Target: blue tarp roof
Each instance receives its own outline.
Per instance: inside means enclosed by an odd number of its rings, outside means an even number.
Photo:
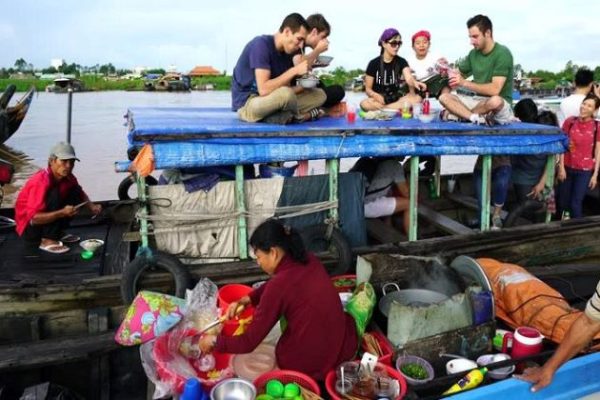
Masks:
[[[147,143],[152,144],[157,169],[281,161],[369,156],[497,154],[544,154],[563,153],[567,148],[567,138],[558,128],[544,125],[517,123],[493,127],[477,126],[469,123],[437,122],[426,124],[414,119],[406,120],[395,118],[390,121],[372,121],[357,119],[356,123],[350,124],[343,118],[323,118],[317,121],[290,125],[279,125],[260,123],[247,123],[239,120],[234,112],[224,108],[148,108],[131,108],[128,113],[129,145],[138,146]],[[117,170],[127,169],[127,161],[117,164]]]

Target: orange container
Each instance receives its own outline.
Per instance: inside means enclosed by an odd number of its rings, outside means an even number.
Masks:
[[[250,286],[239,284],[228,284],[221,287],[218,292],[218,305],[222,313],[225,313],[231,303],[238,301],[243,297],[251,293],[253,290]],[[228,320],[223,323],[223,328],[222,333],[227,336],[232,336],[243,333],[244,329],[238,330],[240,326],[240,320],[243,323],[249,323],[254,313],[254,307],[248,305],[240,314],[236,319]]]

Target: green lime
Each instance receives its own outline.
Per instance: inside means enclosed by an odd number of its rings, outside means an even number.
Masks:
[[[300,387],[295,383],[289,383],[284,386],[283,397],[287,399],[288,398],[294,398],[300,394]]]
[[[275,398],[279,398],[283,396],[284,390],[284,385],[278,380],[273,380],[267,381],[266,388],[266,394],[267,394]]]
[[[81,253],[81,258],[85,260],[87,260],[91,259],[94,255],[94,253],[92,251],[86,250]]]
[[[266,394],[261,394],[257,396],[255,400],[274,400],[274,397],[270,395]]]
[[[301,395],[297,395],[299,396],[296,396],[292,399],[295,400],[304,400],[303,396]]]

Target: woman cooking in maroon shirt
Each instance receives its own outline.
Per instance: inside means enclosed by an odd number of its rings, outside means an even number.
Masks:
[[[253,248],[259,265],[272,278],[236,303],[230,304],[228,314],[231,318],[239,304],[247,305],[251,304],[256,307],[252,323],[247,328],[245,334],[233,337],[205,335],[200,342],[200,349],[205,353],[214,350],[224,353],[249,353],[258,346],[281,317],[285,318],[287,325],[276,346],[277,365],[281,368],[302,372],[318,380],[323,380],[327,372],[343,362],[352,359],[358,349],[358,337],[355,322],[352,316],[344,312],[338,295],[324,267],[316,257],[306,251],[299,234],[275,220],[269,220],[257,227],[250,240],[250,244]]]

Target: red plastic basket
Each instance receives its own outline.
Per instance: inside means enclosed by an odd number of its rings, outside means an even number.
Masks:
[[[382,363],[387,365],[392,366],[392,358],[394,353],[394,349],[385,336],[382,332],[378,331],[367,332],[370,334],[376,339],[381,349],[383,354],[379,357],[378,361]],[[366,352],[366,348],[364,340],[361,343],[361,349]]]
[[[353,292],[356,286],[356,275],[352,274],[348,274],[344,275],[339,275],[331,277],[332,285],[333,283],[334,287],[338,293],[349,292]],[[336,285],[335,282],[341,280],[352,280],[353,282],[352,284],[342,285]]]
[[[407,385],[405,380],[403,376],[395,369],[385,364],[378,363],[378,367],[384,367],[388,375],[388,376],[398,381],[400,386],[400,392],[399,396],[394,399],[399,400],[405,396],[407,389]],[[337,392],[335,388],[335,385],[337,377],[335,370],[332,370],[327,373],[325,380],[326,389],[329,395],[332,400],[344,400]]]
[[[316,381],[307,375],[302,373],[290,370],[273,370],[275,371],[270,371],[259,376],[254,382],[257,395],[265,393],[265,387],[268,381],[275,379],[278,380],[284,384],[291,383],[295,383],[302,387],[311,391],[320,396],[321,392],[319,387]]]

